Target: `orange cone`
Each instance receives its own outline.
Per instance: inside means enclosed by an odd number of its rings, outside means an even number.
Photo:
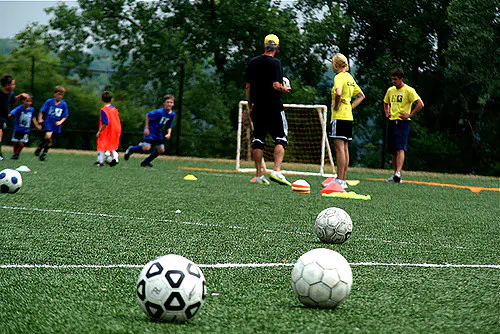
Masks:
[[[333,182],[321,190],[320,193],[325,194],[327,194],[335,192],[346,192],[346,191],[339,183],[335,182]]]

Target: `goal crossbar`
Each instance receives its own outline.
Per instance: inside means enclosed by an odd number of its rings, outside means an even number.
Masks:
[[[335,167],[333,162],[333,158],[330,145],[328,141],[326,128],[327,122],[327,107],[324,105],[289,104],[288,104],[283,104],[285,110],[301,109],[316,110],[318,119],[321,127],[321,139],[319,165],[319,171],[315,172],[308,172],[289,170],[282,170],[282,173],[288,175],[317,175],[327,177],[336,177]],[[248,137],[251,132],[247,129],[247,133],[243,134],[245,123],[244,125],[244,120],[249,123],[251,130],[253,130],[253,125],[249,117],[247,101],[240,101],[239,104],[238,120],[237,141],[236,164],[236,170],[240,172],[249,173],[255,173],[255,168],[241,168],[242,150],[243,152],[242,141],[243,136]],[[331,173],[325,170],[325,157],[327,156],[331,166]],[[262,168],[264,172],[268,172],[263,158]]]

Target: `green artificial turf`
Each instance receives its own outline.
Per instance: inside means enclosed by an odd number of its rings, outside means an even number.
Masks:
[[[23,187],[17,194],[0,194],[0,333],[332,333],[336,332],[355,333],[490,333],[499,332],[500,288],[500,192],[487,190],[476,193],[466,189],[408,183],[390,184],[378,180],[390,175],[390,171],[350,169],[348,177],[362,182],[348,190],[373,197],[369,201],[322,197],[319,192],[324,178],[317,176],[289,176],[289,180],[306,179],[311,185],[311,195],[292,193],[291,188],[274,184],[263,186],[249,182],[254,175],[228,172],[235,167],[233,161],[176,158],[156,159],[153,170],[139,167],[141,154],[113,168],[91,166],[96,156],[51,150],[46,162],[40,162],[28,151],[22,153],[21,161],[0,161],[0,169],[27,165],[32,171],[23,173]],[[140,310],[135,296],[136,282],[141,267],[155,257],[171,253],[185,256],[200,265],[207,281],[208,295],[205,305],[196,317],[184,324],[153,323]],[[352,264],[353,284],[350,297],[334,311],[304,308],[293,293],[290,282],[292,266],[304,252],[323,246],[339,252]],[[343,245],[325,245],[313,234],[314,219],[324,208],[341,207],[350,214],[354,225],[352,237]],[[440,174],[406,173],[403,179],[499,189],[500,179]],[[184,181],[187,174],[196,175],[198,181]],[[263,266],[250,268],[238,266],[251,263]],[[49,267],[26,267],[22,265],[53,265]],[[234,264],[215,268],[215,264]]]

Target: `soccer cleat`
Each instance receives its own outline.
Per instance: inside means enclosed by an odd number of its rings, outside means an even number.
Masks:
[[[38,148],[34,151],[34,155],[36,156],[39,156],[41,152],[42,148],[41,147],[36,147]]]
[[[291,186],[291,183],[287,181],[284,175],[280,172],[272,171],[270,177],[271,181],[273,181],[284,185]]]
[[[98,167],[102,167],[105,165],[103,163],[95,162],[93,165],[93,166]]]
[[[12,155],[13,156],[9,159],[15,160],[19,160],[19,155],[17,154],[16,154]]]
[[[45,161],[46,159],[46,153],[42,153],[39,157],[40,162],[41,161]]]
[[[384,181],[389,182],[402,183],[402,178],[400,173],[398,172],[396,173]]]
[[[152,168],[153,166],[152,164],[148,163],[141,162],[141,167]]]
[[[254,181],[258,184],[260,184],[269,185],[270,183],[265,177],[263,174],[262,176],[258,177],[256,177],[256,181]]]
[[[347,181],[345,180],[339,180],[339,182],[338,182],[342,187],[342,188],[346,189],[348,188]]]
[[[129,160],[131,154],[130,150],[131,146],[125,151],[124,159],[127,161]]]

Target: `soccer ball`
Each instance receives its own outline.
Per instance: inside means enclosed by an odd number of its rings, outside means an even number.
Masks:
[[[151,261],[145,265],[139,275],[137,286],[137,296],[141,309],[152,319],[165,322],[184,322],[194,317],[204,304],[206,295],[206,287],[205,278],[199,267],[193,262],[179,255],[169,254]]]
[[[292,287],[295,294],[304,305],[309,307],[326,308],[334,308],[343,303],[349,295],[352,284],[352,272],[349,264],[345,258],[340,254],[332,250],[323,248],[318,248],[310,251],[302,255],[295,264],[291,275]]]
[[[288,78],[284,77],[283,78],[283,85],[287,88],[291,88],[290,80]]]
[[[112,155],[110,151],[105,151],[104,156],[105,156],[104,159],[107,164],[111,163],[111,162],[113,159]]]
[[[314,227],[315,232],[319,239],[325,243],[330,244],[341,244],[347,240],[351,236],[353,225],[351,218],[343,209],[332,207],[333,208],[328,208],[319,213],[316,219]]]
[[[22,184],[22,179],[21,174],[17,171],[13,169],[5,169],[1,171],[0,172],[0,192],[5,193],[16,193],[21,188]]]

